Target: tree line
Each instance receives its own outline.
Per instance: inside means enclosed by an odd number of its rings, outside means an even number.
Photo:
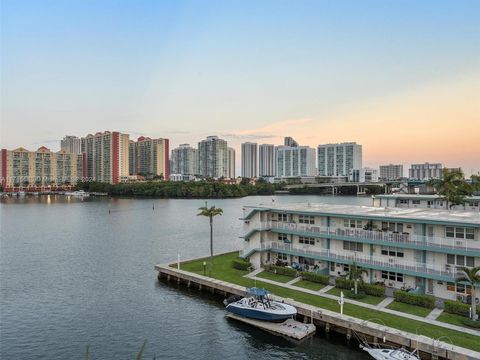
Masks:
[[[273,195],[275,191],[282,188],[284,184],[273,184],[261,181],[257,181],[255,185],[249,184],[248,181],[243,181],[239,184],[226,184],[220,181],[209,180],[194,182],[179,182],[157,181],[153,180],[143,182],[112,184],[94,181],[80,182],[76,185],[76,190],[83,190],[89,192],[94,192],[107,193],[112,196],[143,197],[170,198],[235,198],[253,195]]]

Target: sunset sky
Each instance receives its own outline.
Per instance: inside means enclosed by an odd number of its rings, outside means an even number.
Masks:
[[[363,1],[245,0],[241,1],[81,0],[47,1],[1,0],[1,85],[1,128],[0,147],[9,149],[21,146],[34,150],[42,144],[58,151],[60,139],[67,134],[82,136],[96,131],[115,130],[130,133],[132,139],[141,135],[170,138],[172,147],[185,142],[194,144],[208,135],[220,135],[236,148],[239,161],[239,143],[246,141],[280,144],[284,136],[292,136],[303,145],[317,146],[324,143],[354,141],[363,145],[364,166],[372,166],[387,163],[441,162],[450,167],[461,166],[467,174],[480,172],[480,1],[407,1]]]

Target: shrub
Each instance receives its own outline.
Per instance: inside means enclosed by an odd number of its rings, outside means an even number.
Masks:
[[[263,267],[265,271],[266,271],[278,274],[289,276],[293,277],[296,276],[297,271],[296,270],[289,267],[285,267],[273,265],[264,265]]]
[[[369,295],[381,297],[385,296],[385,287],[380,285],[366,284],[364,283],[360,285],[359,288],[367,294]]]
[[[444,303],[444,311],[448,313],[455,314],[467,317],[469,317],[470,313],[470,305],[462,303],[458,301],[454,301],[446,300]],[[480,308],[477,308],[477,314],[480,314]]]
[[[350,290],[346,292],[346,296],[351,299],[360,299],[365,298],[366,294],[365,292],[361,291],[360,290],[357,294],[353,293],[355,292]]]
[[[232,260],[232,264],[233,268],[240,270],[248,270],[252,265],[251,263],[241,258],[237,258],[237,259]]]
[[[307,280],[313,282],[322,284],[327,285],[329,284],[329,276],[327,275],[322,275],[310,272],[301,272],[301,275],[304,280]]]
[[[351,280],[343,278],[336,278],[335,282],[335,286],[338,288],[345,289],[352,289],[354,286],[354,282]]]
[[[480,329],[480,321],[476,321],[469,318],[464,318],[466,319],[462,319],[462,322],[465,326],[473,328]]]
[[[405,291],[400,290],[398,291],[394,291],[394,297],[395,301],[427,308],[432,309],[435,307],[435,299],[433,296],[420,294],[409,293]]]

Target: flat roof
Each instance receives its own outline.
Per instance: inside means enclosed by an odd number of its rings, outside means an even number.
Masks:
[[[244,219],[249,219],[254,213],[268,211],[333,216],[348,218],[360,218],[380,220],[401,220],[416,223],[449,224],[465,225],[469,226],[480,227],[480,212],[474,211],[463,211],[424,208],[412,208],[378,207],[351,205],[340,205],[317,203],[296,203],[294,204],[274,204],[254,206],[246,206],[245,209],[252,209]]]
[[[375,198],[390,199],[425,199],[430,200],[443,199],[443,197],[439,195],[435,194],[378,194],[380,195],[376,195],[372,196]],[[467,201],[475,200],[480,200],[480,196],[479,196],[473,195],[475,196],[469,196],[464,199]]]

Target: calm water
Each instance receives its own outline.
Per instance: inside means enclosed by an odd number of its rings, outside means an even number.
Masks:
[[[122,199],[79,200],[53,196],[47,197],[2,200],[0,207],[0,359],[82,359],[86,345],[90,343],[92,359],[133,359],[145,338],[148,342],[144,358],[179,359],[355,359],[360,360],[369,358],[354,347],[348,347],[342,338],[325,339],[317,337],[297,346],[288,341],[226,319],[221,300],[201,293],[158,283],[153,268],[155,264],[175,260],[179,252],[182,259],[207,255],[209,251],[207,219],[196,216],[197,209],[205,203],[199,200],[144,200]],[[271,197],[250,197],[241,199],[217,200],[208,202],[224,209],[224,216],[215,219],[215,252],[234,250],[240,248],[242,206],[271,202]],[[275,202],[320,202],[354,204],[370,204],[370,199],[353,197],[277,196]]]

